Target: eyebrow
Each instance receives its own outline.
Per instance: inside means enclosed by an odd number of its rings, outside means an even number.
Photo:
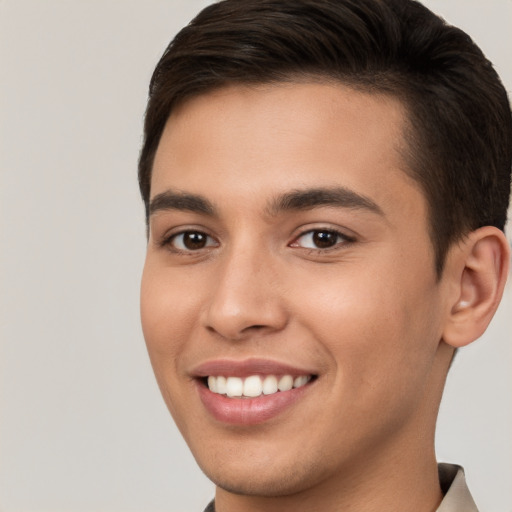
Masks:
[[[212,216],[216,216],[216,210],[213,204],[205,198],[199,195],[181,192],[177,192],[170,190],[156,195],[150,202],[149,209],[149,215],[152,215],[159,211],[174,210],[187,211]]]
[[[288,211],[310,209],[326,206],[365,210],[386,217],[381,208],[371,199],[354,191],[344,187],[327,188],[310,188],[302,190],[295,190],[277,197],[270,203],[269,212],[272,216],[284,211]]]
[[[266,211],[273,217],[282,212],[312,209],[324,206],[353,209],[360,209],[375,213],[384,217],[384,212],[372,199],[344,187],[330,187],[328,188],[311,188],[294,190],[278,196],[271,201]],[[200,195],[169,190],[156,195],[150,202],[149,209],[149,216],[161,211],[172,210],[186,211],[211,216],[217,216],[217,211],[212,202]]]

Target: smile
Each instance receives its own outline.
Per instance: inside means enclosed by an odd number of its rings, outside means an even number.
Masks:
[[[246,427],[263,423],[277,418],[292,410],[314,393],[319,376],[315,369],[302,366],[297,366],[267,359],[251,358],[243,360],[219,359],[204,362],[190,371],[199,398],[209,416],[221,423]]]
[[[272,375],[263,376],[255,375],[243,378],[232,376],[227,377],[221,376],[208,376],[207,381],[208,388],[211,392],[231,398],[256,398],[262,395],[272,395],[276,393],[289,391],[295,388],[299,388],[307,384],[311,379],[312,375],[305,375],[294,377],[291,375],[284,375],[280,376]]]

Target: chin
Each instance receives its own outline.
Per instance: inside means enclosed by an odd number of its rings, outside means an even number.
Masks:
[[[289,496],[305,490],[317,484],[322,478],[320,471],[320,466],[323,474],[325,468],[311,461],[304,460],[300,455],[293,461],[279,461],[271,457],[267,461],[255,460],[252,456],[243,455],[236,457],[235,462],[217,457],[211,462],[197,461],[205,475],[218,487],[233,494],[251,496],[268,497]]]
[[[237,475],[227,475],[220,472],[215,472],[216,474],[206,474],[211,481],[218,487],[230,493],[238,495],[265,497],[272,497],[287,496],[295,494],[308,488],[312,485],[311,481],[303,477],[306,475],[298,475],[292,472],[284,475],[280,472],[274,471],[274,474],[256,475],[254,470],[243,476]]]

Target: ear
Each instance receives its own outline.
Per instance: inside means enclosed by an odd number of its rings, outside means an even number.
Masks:
[[[449,267],[444,269],[449,273],[448,279],[455,285],[452,289],[447,321],[443,333],[443,339],[448,345],[457,348],[467,345],[478,338],[483,334],[491,320],[498,306],[502,296],[509,269],[510,249],[505,234],[496,227],[486,226],[470,233],[466,239],[452,248],[454,252],[447,263]]]

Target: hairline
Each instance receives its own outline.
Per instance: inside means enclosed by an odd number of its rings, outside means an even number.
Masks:
[[[175,98],[168,112],[153,149],[150,161],[146,165],[148,184],[146,202],[146,225],[148,229],[151,182],[155,157],[166,125],[173,113],[180,109],[190,101],[209,94],[235,87],[256,87],[302,84],[321,84],[336,87],[342,86],[357,92],[373,96],[380,96],[398,102],[403,108],[403,124],[401,128],[402,137],[394,147],[403,163],[399,168],[411,181],[418,189],[425,199],[427,207],[427,228],[433,251],[433,264],[438,280],[441,278],[448,248],[442,251],[435,239],[435,225],[434,204],[421,180],[422,175],[427,171],[416,168],[421,166],[421,162],[413,148],[424,147],[423,134],[414,125],[415,111],[413,107],[414,99],[414,91],[406,87],[397,87],[396,80],[392,81],[392,86],[385,86],[390,74],[384,72],[380,81],[373,76],[370,81],[363,74],[331,74],[320,71],[284,72],[278,77],[271,77],[259,79],[238,80],[228,79],[185,94],[180,97]],[[465,236],[470,230],[461,233],[457,240],[452,240],[451,245]]]

